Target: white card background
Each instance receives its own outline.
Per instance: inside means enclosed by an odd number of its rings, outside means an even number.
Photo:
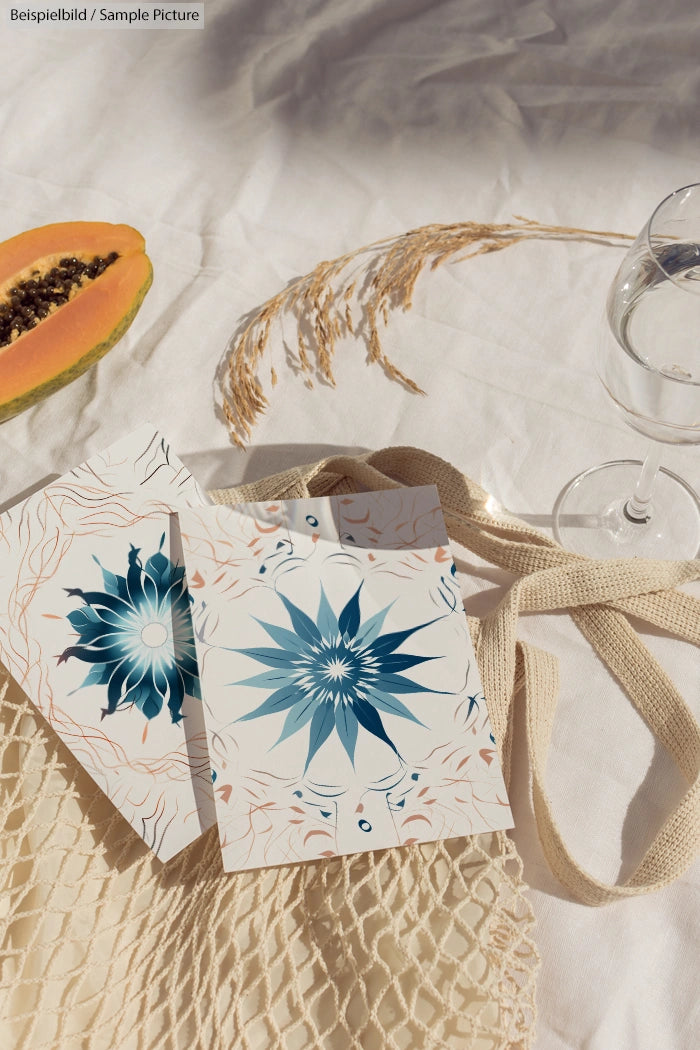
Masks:
[[[190,474],[152,426],[145,426],[0,516],[0,658],[65,743],[123,815],[162,861],[174,855],[212,824],[215,816],[201,702],[188,651],[189,600],[183,584],[172,585],[171,567],[183,563],[173,507],[200,506],[208,501]],[[122,697],[110,713],[109,686]]]
[[[435,487],[315,499],[190,510],[179,514],[190,591],[195,601],[193,614],[224,864],[227,871],[273,865],[511,827],[512,821]]]

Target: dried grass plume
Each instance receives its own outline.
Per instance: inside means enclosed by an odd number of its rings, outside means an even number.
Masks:
[[[266,302],[246,320],[233,339],[221,371],[223,409],[235,444],[244,448],[256,422],[268,403],[259,377],[265,352],[269,349],[273,323],[282,327],[285,318],[290,317],[296,328],[293,346],[283,337],[288,361],[312,387],[314,374],[335,387],[332,364],[339,338],[353,334],[366,345],[369,361],[379,364],[388,376],[416,393],[426,393],[384,354],[380,337],[380,324],[387,325],[391,309],[410,309],[417,278],[429,263],[431,270],[450,260],[458,262],[507,247],[526,240],[577,240],[626,247],[631,239],[627,234],[542,224],[516,216],[516,223],[497,224],[472,222],[427,225],[354,250],[331,261],[320,262],[311,273],[292,281],[288,286]],[[277,382],[276,370],[270,366],[271,386]]]

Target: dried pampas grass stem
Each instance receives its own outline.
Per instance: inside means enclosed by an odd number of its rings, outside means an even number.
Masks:
[[[360,248],[330,261],[320,262],[311,273],[294,280],[247,319],[234,337],[222,370],[223,407],[235,444],[244,447],[260,414],[268,405],[259,377],[262,360],[269,347],[273,322],[281,327],[288,363],[302,375],[310,387],[315,376],[335,387],[332,365],[338,338],[354,334],[366,344],[369,361],[378,363],[388,376],[416,393],[425,392],[383,353],[379,325],[387,325],[391,309],[410,309],[417,278],[429,263],[432,270],[450,260],[459,261],[503,249],[527,239],[576,240],[626,247],[631,239],[627,234],[542,224],[516,216],[516,223],[492,224],[469,222],[445,225],[432,224]],[[290,318],[295,328],[293,346],[284,333],[286,318]],[[276,370],[270,367],[271,386],[277,382]]]

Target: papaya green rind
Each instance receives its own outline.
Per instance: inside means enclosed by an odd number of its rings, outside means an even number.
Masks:
[[[0,400],[0,422],[4,422],[75,380],[99,360],[121,339],[132,323],[152,283],[153,277],[153,267],[145,254],[143,258],[147,263],[147,272],[127,311],[122,315],[115,326],[104,339],[95,344],[65,369],[5,402]],[[0,387],[0,399],[2,398],[2,391]]]

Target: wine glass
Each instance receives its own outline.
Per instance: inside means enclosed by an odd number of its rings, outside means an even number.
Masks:
[[[660,465],[662,444],[685,445],[700,444],[700,183],[671,192],[659,205],[627,253],[611,285],[607,299],[597,361],[598,373],[605,389],[630,426],[651,440],[645,461],[617,460],[588,469],[571,481],[561,493],[554,508],[554,535],[564,547],[594,557],[695,558],[700,550],[700,500],[690,484]]]

